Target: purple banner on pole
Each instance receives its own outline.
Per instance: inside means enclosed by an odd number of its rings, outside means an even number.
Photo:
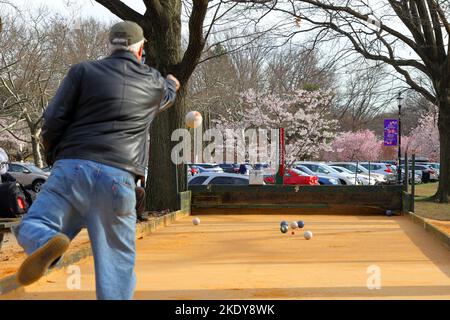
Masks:
[[[385,119],[384,122],[384,146],[397,146],[398,144],[398,119]]]

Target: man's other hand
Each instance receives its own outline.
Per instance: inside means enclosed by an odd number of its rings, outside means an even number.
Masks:
[[[171,74],[170,73],[167,77],[167,79],[174,81],[176,84],[176,90],[178,91],[180,88],[180,83],[176,77]]]

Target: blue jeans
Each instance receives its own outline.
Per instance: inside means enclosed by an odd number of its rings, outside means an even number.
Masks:
[[[57,234],[62,233],[73,239],[85,226],[88,230],[94,258],[96,281],[96,293],[98,299],[132,299],[136,282],[134,271],[135,259],[136,201],[135,190],[136,186],[134,176],[126,171],[92,161],[69,159],[56,161],[50,176],[28,212],[15,232],[18,241],[28,255],[32,253]]]

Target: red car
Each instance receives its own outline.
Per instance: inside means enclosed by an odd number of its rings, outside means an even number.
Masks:
[[[319,185],[318,177],[316,176],[312,176],[304,175],[301,171],[294,169],[289,169],[287,170],[286,170],[283,182],[286,185]],[[268,175],[264,177],[264,182],[267,184],[274,184],[275,182],[275,176],[273,175]]]
[[[188,170],[190,170],[192,176],[193,176],[199,173],[199,171],[198,167],[197,167],[193,165],[191,166],[190,167],[189,165]]]

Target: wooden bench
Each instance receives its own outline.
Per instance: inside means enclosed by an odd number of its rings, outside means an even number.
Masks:
[[[20,224],[21,218],[13,218],[9,219],[0,219],[0,251],[1,249],[5,233],[10,232],[11,228],[16,226]]]

